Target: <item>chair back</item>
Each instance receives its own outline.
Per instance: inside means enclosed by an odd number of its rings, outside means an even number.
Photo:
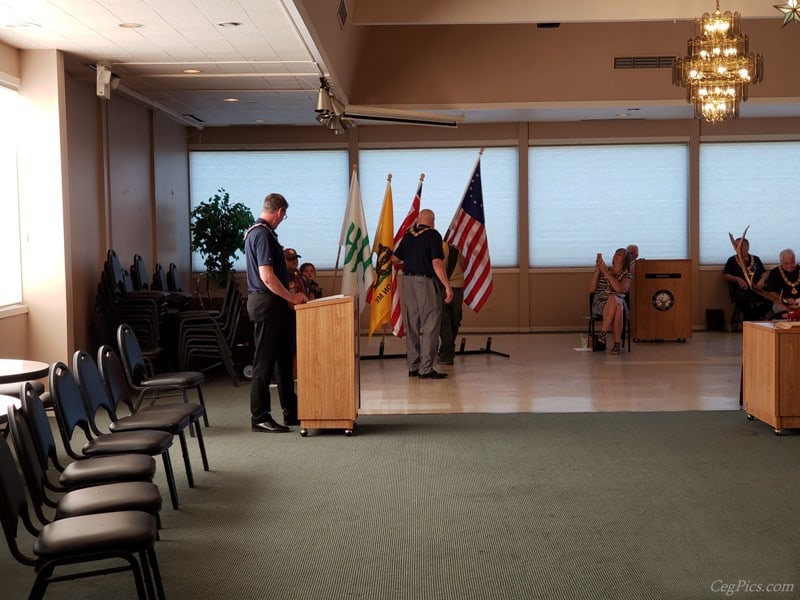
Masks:
[[[179,276],[176,264],[173,262],[168,266],[167,279],[167,286],[166,290],[173,292],[179,291],[183,291],[180,283]]]
[[[125,374],[130,386],[136,389],[140,386],[140,382],[146,377],[148,372],[138,339],[129,325],[123,323],[118,327],[117,334],[117,340]]]
[[[136,291],[147,290],[149,282],[145,264],[143,258],[138,253],[134,255],[133,262],[130,268],[130,272],[134,290]]]
[[[112,248],[107,251],[107,258],[104,266],[106,275],[112,287],[118,287],[123,279],[123,270],[118,256]]]
[[[51,365],[49,377],[49,385],[53,402],[53,406],[65,450],[71,458],[78,459],[82,457],[71,447],[71,440],[76,429],[80,429],[89,441],[93,438],[85,405],[82,397],[82,393],[75,379],[67,366],[60,361]]]
[[[21,396],[21,413],[25,418],[32,433],[34,441],[37,445],[39,459],[42,468],[46,470],[50,462],[60,471],[65,470],[59,461],[56,444],[44,404],[30,383],[25,383],[23,387],[24,391]]]
[[[34,559],[26,557],[20,550],[16,542],[20,519],[31,535],[38,535],[38,530],[33,524],[29,513],[22,480],[10,449],[6,440],[0,436],[0,519],[9,549],[14,558],[21,563],[28,566],[33,566],[38,563]]]
[[[152,290],[163,291],[169,291],[169,288],[167,280],[167,276],[163,268],[160,263],[156,263],[153,276],[151,288]]]
[[[105,384],[112,402],[116,408],[120,406],[120,403],[124,403],[132,414],[135,410],[137,393],[129,384],[120,358],[110,345],[105,344],[98,349],[97,362],[100,370],[100,374]]]
[[[13,406],[9,406],[8,411],[9,426],[18,462],[26,483],[32,504],[37,517],[41,523],[46,524],[50,521],[43,513],[42,506],[49,502],[45,492],[45,485],[46,475],[40,464],[31,432],[22,414]]]
[[[102,409],[112,421],[117,420],[116,407],[101,376],[98,366],[91,355],[84,351],[80,350],[73,355],[73,374],[79,386],[83,391],[83,396],[90,426],[96,435],[102,435],[95,421],[96,414]]]

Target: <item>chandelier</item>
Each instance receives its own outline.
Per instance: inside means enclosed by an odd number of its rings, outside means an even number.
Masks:
[[[748,85],[761,82],[763,74],[763,57],[749,52],[749,38],[740,31],[740,13],[720,12],[718,0],[714,14],[705,13],[697,21],[697,35],[688,41],[688,56],[674,59],[672,70],[673,84],[687,89],[687,102],[694,104],[695,117],[712,123],[739,117],[739,104],[748,99]]]

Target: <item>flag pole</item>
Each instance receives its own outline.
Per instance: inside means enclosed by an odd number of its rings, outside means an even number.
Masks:
[[[337,254],[334,269],[332,289],[336,290],[336,286],[341,249],[341,244],[339,244],[337,250]],[[346,212],[349,202],[349,198],[350,190],[348,190],[348,200],[346,204],[345,210]],[[357,164],[353,164],[352,170],[354,173],[357,169]],[[341,236],[340,239],[341,242]]]

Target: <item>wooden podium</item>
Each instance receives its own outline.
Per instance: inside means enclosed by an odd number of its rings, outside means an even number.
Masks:
[[[786,428],[800,428],[800,377],[800,327],[782,328],[787,322],[744,322],[743,327],[743,345],[742,392],[745,410],[749,419],[756,418],[774,428],[776,435]]]
[[[633,270],[634,280],[631,288],[632,336],[635,341],[644,340],[676,339],[682,342],[691,338],[691,267],[692,263],[690,259],[674,260],[654,260],[640,259],[635,262]]]
[[[309,428],[322,429],[326,428],[343,429],[347,435],[352,435],[360,400],[360,388],[357,303],[352,296],[338,296],[315,300],[295,307],[297,322],[297,381],[298,415],[301,436],[307,436]]]

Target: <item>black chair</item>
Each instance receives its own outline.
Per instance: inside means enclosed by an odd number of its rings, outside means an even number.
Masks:
[[[164,591],[154,547],[157,535],[157,522],[152,514],[139,511],[115,512],[66,518],[55,521],[40,528],[35,525],[30,515],[22,481],[6,439],[0,439],[0,520],[11,555],[19,562],[34,569],[35,579],[29,594],[29,600],[41,600],[50,582],[82,579],[89,577],[127,571],[132,572],[139,600],[165,597]],[[34,537],[31,556],[22,550],[18,542],[20,522],[28,533]],[[54,576],[55,569],[64,566],[70,567],[63,575]],[[110,560],[128,563],[118,566],[109,564]],[[75,570],[74,565],[83,565],[80,570]]]
[[[150,513],[158,519],[162,504],[162,499],[157,486],[149,482],[136,481],[105,484],[71,490],[65,490],[57,500],[51,499],[46,492],[46,475],[39,462],[31,431],[21,413],[13,407],[9,407],[8,415],[12,438],[18,462],[26,483],[34,512],[41,523],[45,525],[52,521],[70,517],[111,512],[134,510]],[[45,505],[56,510],[53,518],[48,518],[44,513]]]
[[[173,507],[179,509],[178,494],[169,452],[173,439],[172,435],[164,431],[144,430],[106,434],[98,436],[93,435],[81,390],[67,366],[59,362],[50,367],[50,388],[56,415],[65,450],[70,457],[77,459],[80,454],[71,447],[71,440],[76,429],[81,429],[87,441],[80,450],[82,454],[88,456],[104,456],[120,454],[137,453],[162,457],[167,482]]]
[[[164,395],[173,395],[180,394],[185,402],[189,402],[187,394],[188,389],[195,389],[198,396],[199,403],[206,409],[201,386],[204,381],[204,376],[202,372],[192,371],[182,371],[161,373],[149,376],[137,337],[131,328],[126,324],[120,324],[117,333],[117,340],[126,378],[130,387],[138,392],[138,398],[135,409],[139,409],[145,397],[150,396],[153,403],[160,397]],[[209,425],[207,410],[203,414],[205,425]]]
[[[159,418],[160,413],[164,412],[168,418],[175,411],[180,414],[187,414],[194,427],[189,431],[197,437],[204,470],[209,471],[207,455],[200,420],[205,416],[205,408],[198,403],[191,402],[163,403],[135,409],[137,394],[128,383],[121,360],[111,346],[103,345],[98,350],[97,359],[100,375],[105,384],[108,391],[108,396],[116,413],[120,406],[124,405],[130,415],[146,415],[152,418]]]
[[[631,338],[630,305],[630,293],[625,294],[623,325],[622,333],[623,347],[627,344],[628,353],[631,351]],[[593,316],[592,309],[595,292],[589,292],[589,303],[587,337],[591,344],[596,340],[596,324],[603,321],[602,317]]]
[[[84,394],[90,427],[95,435],[142,430],[156,430],[165,431],[179,438],[189,486],[194,488],[194,481],[185,430],[191,427],[196,410],[201,405],[184,403],[161,404],[157,410],[148,410],[146,406],[136,413],[120,417],[117,413],[117,405],[114,401],[94,359],[84,351],[77,351],[73,358],[73,373]],[[98,425],[96,418],[101,409],[110,421],[108,432],[102,431]],[[198,440],[201,447],[201,453],[205,456],[201,427],[198,422],[193,421],[199,434]]]
[[[61,464],[51,426],[43,404],[33,388],[25,385],[21,400],[22,404],[20,411],[26,420],[33,437],[42,469],[47,473],[51,464],[59,474],[57,485],[46,478],[45,485],[54,492],[106,483],[130,481],[143,481],[152,482],[155,474],[155,461],[153,457],[142,454],[122,454],[93,457],[80,456],[65,466]]]

